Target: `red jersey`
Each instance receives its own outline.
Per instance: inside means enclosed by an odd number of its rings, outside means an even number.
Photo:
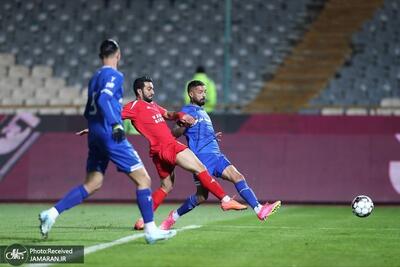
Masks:
[[[173,142],[175,142],[175,138],[172,134],[170,129],[165,121],[163,115],[168,111],[158,105],[153,101],[151,103],[141,100],[137,100],[128,103],[123,107],[122,114],[122,119],[130,119],[135,128],[149,141],[150,145],[150,154],[152,155],[160,150],[161,144],[167,144]]]

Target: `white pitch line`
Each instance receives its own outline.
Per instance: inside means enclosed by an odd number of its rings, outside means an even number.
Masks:
[[[127,243],[131,241],[135,240],[139,238],[144,237],[144,233],[139,233],[141,234],[135,234],[124,237],[110,242],[104,243],[99,244],[84,248],[84,255],[86,255],[118,245]],[[182,231],[196,229],[202,227],[201,225],[188,225],[190,226],[186,226],[179,229],[177,229],[177,233]],[[55,264],[57,263],[52,263],[54,264],[32,264],[26,265],[29,267],[47,267]]]
[[[112,242],[104,243],[92,246],[89,247],[84,249],[84,255],[87,255],[104,249],[117,245],[123,244],[134,240],[140,238],[144,236],[144,232],[140,234],[135,234],[121,238]],[[178,231],[178,232],[186,230],[196,229],[202,227],[199,225],[188,225],[190,226],[186,226],[176,230]]]
[[[290,230],[291,229],[296,230],[301,229],[305,229],[305,227],[287,226],[279,226],[251,225],[208,225],[207,228],[222,228],[220,229],[227,228],[248,229],[272,228],[273,229],[286,229]],[[359,228],[360,230],[373,231],[399,231],[400,229],[400,228]],[[317,228],[312,228],[312,230],[354,230],[354,228],[331,227],[330,227],[315,227]]]

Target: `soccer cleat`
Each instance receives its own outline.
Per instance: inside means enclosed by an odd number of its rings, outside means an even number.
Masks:
[[[144,228],[144,223],[143,218],[139,218],[134,225],[133,229],[134,228],[136,230],[143,230]]]
[[[227,202],[222,202],[221,205],[221,209],[225,211],[230,210],[243,210],[247,209],[247,206],[242,204],[238,202],[232,198]]]
[[[48,234],[52,227],[55,222],[55,221],[49,214],[48,210],[44,210],[46,211],[42,211],[39,215],[40,227],[40,231],[44,239],[48,237]]]
[[[164,220],[161,224],[159,228],[162,230],[167,230],[171,229],[171,228],[175,223],[176,222],[173,218],[173,212],[175,211],[171,211],[168,216],[167,219]]]
[[[153,231],[150,233],[146,233],[145,235],[145,239],[148,244],[153,244],[158,241],[162,240],[166,240],[171,238],[176,235],[177,231],[175,230],[164,230],[158,229],[154,231]]]
[[[268,203],[264,204],[260,211],[257,215],[260,220],[266,220],[271,214],[275,213],[277,209],[281,206],[281,201],[277,201],[271,204]]]

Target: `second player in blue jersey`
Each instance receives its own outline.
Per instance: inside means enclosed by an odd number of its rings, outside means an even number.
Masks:
[[[276,201],[271,204],[267,202],[263,205],[260,204],[252,189],[248,185],[244,177],[220,150],[217,139],[219,135],[215,132],[210,118],[203,108],[206,98],[206,89],[204,83],[196,80],[189,83],[187,90],[190,100],[190,104],[183,107],[182,111],[189,114],[196,119],[196,123],[189,127],[185,127],[181,126],[174,129],[174,134],[177,138],[182,135],[186,137],[189,147],[203,163],[211,174],[215,176],[232,182],[242,198],[251,206],[260,220],[265,220],[281,206],[281,201]],[[170,229],[180,216],[185,214],[206,200],[208,196],[208,192],[196,180],[197,192],[191,196],[176,210],[171,211],[167,219],[163,221],[159,228],[163,229]]]

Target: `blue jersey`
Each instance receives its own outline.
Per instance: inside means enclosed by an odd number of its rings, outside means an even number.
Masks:
[[[189,114],[196,119],[196,123],[185,130],[184,134],[186,138],[189,147],[196,155],[201,154],[216,154],[220,153],[219,145],[216,139],[215,132],[209,115],[205,112],[203,108],[198,106],[189,104],[190,105],[186,105],[182,108],[182,112]]]
[[[87,172],[98,171],[104,173],[110,160],[116,165],[118,170],[127,173],[143,167],[143,163],[131,144],[125,139],[119,143],[115,142],[112,138],[112,125],[117,123],[122,124],[121,113],[122,107],[123,85],[124,78],[122,73],[113,68],[108,66],[104,66],[95,73],[89,82],[88,93],[88,100],[86,106],[84,115],[88,122],[89,133],[88,136],[88,145],[89,151],[87,161]]]
[[[108,66],[104,66],[97,71],[90,80],[88,88],[88,98],[85,110],[84,115],[88,122],[89,129],[93,127],[101,127],[108,132],[111,130],[111,125],[118,123],[122,124],[121,113],[122,106],[123,86],[124,77],[122,73],[113,68]]]

